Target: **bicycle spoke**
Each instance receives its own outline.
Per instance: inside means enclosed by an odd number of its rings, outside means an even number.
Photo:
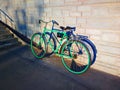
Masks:
[[[65,44],[67,45],[64,45],[64,46],[61,53],[66,55],[66,54],[72,57],[70,58],[66,58],[62,57],[62,60],[63,64],[67,70],[73,73],[77,74],[81,74],[88,70],[88,69],[90,65],[90,55],[88,49],[87,50],[86,46],[82,45],[84,44],[79,41],[68,41],[70,42]],[[67,46],[67,51],[66,49]],[[81,52],[83,53],[80,53]]]
[[[42,35],[40,33],[36,33],[32,36],[31,41],[31,48],[33,55],[37,58],[41,58],[45,55],[46,51],[46,44],[44,36],[43,38]]]

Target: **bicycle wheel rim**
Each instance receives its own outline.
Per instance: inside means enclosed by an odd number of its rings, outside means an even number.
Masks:
[[[82,39],[83,43],[87,46],[89,51],[90,51],[91,57],[91,64],[92,66],[95,62],[96,60],[96,56],[97,52],[95,45],[92,43],[93,42],[88,39]]]
[[[48,32],[45,33],[45,34],[47,46],[46,55],[44,56],[49,56],[53,54],[55,49],[56,49],[56,42],[54,37]]]
[[[31,49],[33,54],[36,58],[40,58],[44,57],[44,56],[46,52],[46,46],[45,39],[42,34],[38,33],[36,33],[32,36],[31,41]]]
[[[76,74],[81,74],[87,71],[90,66],[91,61],[90,60],[90,54],[88,50],[84,44],[79,41],[75,41],[74,39],[74,41],[72,40],[70,41],[63,46],[61,54],[66,54],[64,53],[63,53],[65,49],[66,46],[70,44],[73,44],[75,42],[79,42],[79,46],[80,44],[84,49],[86,53],[87,57],[87,63],[86,67],[81,70],[78,71],[71,69],[72,68],[68,66],[68,64],[70,61],[68,63],[68,59],[66,64],[66,60],[65,59],[67,58],[62,57],[62,62],[65,68],[70,72]],[[71,51],[70,52],[71,54]],[[77,64],[78,64],[78,63],[77,62]]]

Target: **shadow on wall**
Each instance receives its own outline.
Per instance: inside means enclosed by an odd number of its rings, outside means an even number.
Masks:
[[[43,6],[40,2],[40,5],[39,2],[35,1],[32,1],[35,3],[31,3],[31,7],[33,5],[32,9],[29,5],[29,1],[24,0],[24,9],[22,6],[16,9],[15,11],[15,15],[17,27],[19,31],[23,34],[28,37],[31,37],[32,34],[35,33],[36,26],[38,26],[38,23],[39,17],[42,17],[42,15],[44,8],[43,10]]]
[[[27,19],[25,9],[19,9],[15,11],[15,16],[17,20],[17,27],[19,31],[23,34],[27,36]]]

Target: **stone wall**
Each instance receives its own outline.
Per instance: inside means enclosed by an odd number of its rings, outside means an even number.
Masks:
[[[120,28],[120,0],[43,0],[7,0],[7,5],[5,1],[5,0],[4,1],[3,7],[1,4],[1,8],[5,9],[15,20],[17,22],[18,28],[28,30],[25,32],[30,38],[33,33],[38,31],[39,29],[38,19],[41,18],[47,21],[54,19],[60,23],[60,25],[67,25],[76,26],[77,28],[76,34],[77,33],[87,35],[95,44],[98,50],[97,59],[95,63],[92,67],[92,68],[103,71],[107,73],[109,73],[113,75],[120,76]],[[20,24],[22,28],[19,27]]]

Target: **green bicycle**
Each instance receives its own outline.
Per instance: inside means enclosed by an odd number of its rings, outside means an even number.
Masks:
[[[45,27],[43,28],[42,33],[37,33],[33,34],[32,38],[31,39],[31,48],[33,55],[37,58],[42,58],[52,55],[54,53],[56,55],[61,57],[62,61],[63,64],[66,69],[70,72],[76,74],[81,74],[85,72],[89,69],[91,62],[90,57],[90,53],[88,49],[85,44],[80,41],[81,40],[77,41],[79,40],[70,39],[66,32],[62,30],[58,29],[54,29],[54,25],[60,25],[55,21],[53,20],[49,22],[46,22],[42,20],[39,20],[39,23],[43,22],[44,24],[45,22]],[[48,23],[49,23],[52,22],[52,29],[50,29],[46,28]]]

